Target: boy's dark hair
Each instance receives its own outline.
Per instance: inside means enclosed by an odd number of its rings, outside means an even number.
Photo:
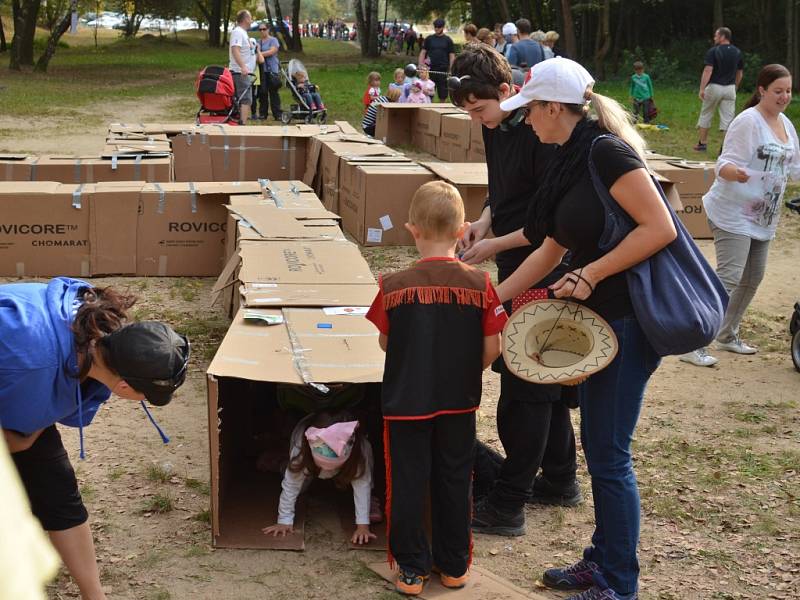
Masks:
[[[494,49],[485,44],[468,46],[456,57],[451,68],[452,75],[459,77],[470,76],[461,80],[458,89],[451,90],[450,95],[454,104],[461,106],[470,99],[500,99],[499,86],[504,83],[510,86],[512,82],[511,68],[505,57]]]
[[[635,61],[633,64],[634,71],[635,70],[643,70],[644,68],[644,64],[640,61]]]
[[[519,33],[522,34],[530,34],[532,30],[531,22],[528,19],[523,18],[516,20],[515,25]]]
[[[731,41],[732,35],[732,33],[730,29],[726,27],[721,27],[717,29],[717,33],[721,36],[727,41]]]

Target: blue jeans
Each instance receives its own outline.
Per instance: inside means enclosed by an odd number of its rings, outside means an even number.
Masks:
[[[597,563],[610,587],[619,594],[630,594],[637,591],[639,568],[637,555],[640,521],[640,499],[631,457],[631,446],[634,430],[640,413],[645,388],[650,377],[660,363],[660,358],[652,348],[635,317],[629,316],[610,322],[618,340],[618,354],[606,369],[588,378],[578,389],[581,417],[581,438],[592,486],[596,524],[591,547],[586,550],[585,557]]]

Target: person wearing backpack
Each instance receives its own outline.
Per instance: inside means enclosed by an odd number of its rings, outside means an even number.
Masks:
[[[502,110],[526,109],[526,120],[542,142],[559,146],[530,205],[524,235],[529,240],[545,239],[497,289],[501,302],[514,298],[556,268],[569,252],[563,276],[549,287],[554,296],[582,304],[599,314],[615,333],[619,350],[611,364],[576,387],[581,414],[582,444],[591,481],[595,518],[594,534],[581,559],[569,567],[548,569],[541,580],[549,587],[577,592],[569,600],[636,600],[638,592],[639,565],[637,555],[640,521],[639,492],[633,468],[631,445],[647,382],[661,360],[634,308],[627,272],[667,247],[679,236],[670,211],[648,171],[644,157],[645,142],[628,120],[627,111],[614,100],[593,92],[594,78],[575,61],[558,57],[534,65],[530,79],[519,93],[500,104]],[[633,227],[614,248],[607,249],[602,235],[607,229],[605,205],[609,202],[608,195],[629,218]],[[597,117],[589,117],[589,101]]]

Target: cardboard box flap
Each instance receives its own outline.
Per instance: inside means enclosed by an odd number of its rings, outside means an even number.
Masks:
[[[62,184],[58,182],[36,181],[22,181],[20,182],[0,182],[0,194],[14,194],[21,195],[51,193],[65,192],[67,190],[74,190],[79,187],[83,190],[88,190],[94,184],[84,184],[82,187],[77,184]]]
[[[121,141],[119,142],[106,142],[100,157],[108,159],[114,156],[137,155],[141,154],[150,156],[171,157],[171,144],[167,141],[155,143],[153,142]]]
[[[240,249],[242,264],[239,275],[239,280],[246,283],[283,284],[374,284],[375,280],[367,264],[356,245],[348,243],[332,243],[325,241],[288,241],[271,243],[243,242]]]
[[[260,196],[253,195],[231,196],[230,201],[231,206],[255,205],[272,206],[285,210],[297,219],[303,220],[310,219],[329,219],[339,221],[341,217],[325,208],[314,193],[292,194],[282,194],[274,194],[267,198]]]
[[[361,306],[370,305],[378,291],[377,285],[353,284],[276,284],[246,283],[241,285],[239,289],[242,305],[249,307],[301,306],[310,307],[317,307],[321,306],[334,307]],[[324,243],[337,246],[343,242],[329,241]]]
[[[291,309],[278,310],[242,309],[237,313],[207,372],[217,377],[233,377],[250,380],[301,384],[305,383],[378,382],[382,380],[384,357],[377,343],[377,331],[371,323],[361,316],[326,315],[322,309]],[[254,310],[267,314],[284,316],[284,324],[270,326],[254,321],[246,321],[243,314]]]
[[[260,181],[266,188],[275,193],[282,192],[298,193],[309,192],[313,192],[313,190],[310,186],[299,180],[271,180],[267,179]]]
[[[488,186],[488,166],[484,163],[450,163],[425,161],[420,164],[430,169],[433,173],[456,186],[461,185],[473,185]]]
[[[364,135],[359,131],[347,121],[334,121],[335,125],[337,125],[342,133],[348,135],[352,134],[355,135]]]
[[[358,169],[367,174],[399,174],[403,173],[418,174],[430,174],[430,171],[424,167],[416,163],[412,163],[408,164],[365,164],[358,166]]]
[[[261,239],[312,239],[319,236],[307,228],[289,213],[278,208],[267,205],[252,205],[250,206],[226,206],[228,210],[240,217],[240,225],[251,228]]]
[[[669,178],[657,172],[653,172],[654,176],[661,186],[668,201],[668,202],[674,211],[679,212],[684,208],[679,195],[676,184]]]

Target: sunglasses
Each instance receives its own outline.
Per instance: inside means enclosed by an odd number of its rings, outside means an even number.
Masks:
[[[267,30],[267,28],[259,28],[259,31],[266,32]]]

